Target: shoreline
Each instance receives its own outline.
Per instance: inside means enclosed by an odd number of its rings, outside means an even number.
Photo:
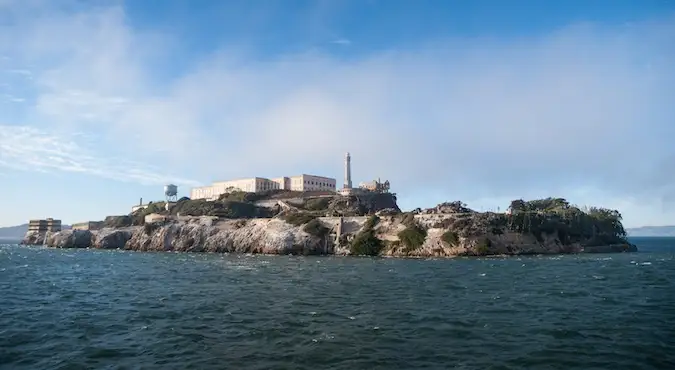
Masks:
[[[410,255],[361,255],[339,254],[297,254],[289,253],[285,254],[273,253],[252,253],[230,252],[204,251],[191,251],[169,250],[162,251],[150,250],[140,250],[119,248],[111,249],[88,247],[81,248],[75,247],[51,247],[45,244],[22,244],[18,242],[6,245],[15,245],[20,247],[54,249],[81,250],[122,251],[136,253],[171,254],[196,254],[246,256],[293,257],[309,257],[328,258],[332,257],[345,258],[366,258],[385,259],[432,260],[471,259],[506,259],[520,257],[534,257],[553,256],[607,254],[628,253],[638,253],[640,250],[636,250],[621,252],[613,252],[609,251],[603,252],[588,252],[584,251],[569,253],[531,253],[509,254],[473,255],[420,256]],[[599,248],[611,247],[609,246],[599,246]]]

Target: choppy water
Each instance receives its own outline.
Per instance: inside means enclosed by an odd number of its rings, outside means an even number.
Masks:
[[[634,254],[553,256],[518,258],[433,260],[283,257],[153,253],[87,250],[60,250],[10,245],[0,246],[0,369],[154,368],[159,369],[417,369],[660,369],[675,368],[675,239],[636,239],[642,251]]]

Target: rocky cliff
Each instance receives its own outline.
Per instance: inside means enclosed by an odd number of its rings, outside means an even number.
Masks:
[[[97,231],[75,231],[69,230],[47,235],[26,235],[25,244],[42,244],[58,248],[83,248],[122,249],[144,251],[222,252],[278,254],[323,254],[434,257],[574,253],[595,252],[602,253],[635,251],[636,247],[626,242],[624,230],[612,212],[596,211],[582,212],[576,208],[566,207],[551,209],[528,211],[519,210],[512,214],[482,213],[473,211],[457,203],[446,203],[432,209],[403,214],[393,209],[386,209],[378,215],[346,217],[319,217],[309,211],[287,210],[272,218],[226,219],[213,216],[184,216],[140,226],[107,227]]]

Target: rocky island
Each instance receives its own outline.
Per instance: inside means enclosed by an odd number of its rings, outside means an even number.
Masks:
[[[638,250],[629,243],[618,211],[601,208],[580,209],[560,197],[528,201],[514,200],[505,213],[477,212],[458,201],[440,204],[434,208],[403,213],[396,204],[396,195],[389,193],[370,193],[346,196],[328,193],[277,190],[260,193],[231,192],[214,201],[180,199],[167,211],[164,202],[157,202],[128,215],[107,217],[98,230],[67,230],[51,233],[27,232],[22,244],[67,248],[121,249],[143,251],[220,252],[317,255],[357,255],[411,257],[438,257],[540,254],[629,252]]]

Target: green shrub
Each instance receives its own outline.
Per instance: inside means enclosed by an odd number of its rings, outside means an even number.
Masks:
[[[143,227],[146,235],[150,235],[161,226],[157,223],[144,223]]]
[[[378,216],[374,215],[373,215],[369,217],[364,224],[364,230],[373,230],[375,226],[379,223],[380,219]]]
[[[224,201],[212,213],[211,215],[226,218],[252,218],[261,217],[260,208],[251,203],[236,201]]]
[[[286,222],[295,226],[300,226],[304,224],[308,223],[316,218],[314,215],[308,213],[302,212],[292,212],[288,213],[282,217]]]
[[[303,232],[304,231],[311,235],[318,237],[322,237],[326,235],[329,231],[329,229],[328,228],[324,226],[322,222],[315,218],[315,219],[310,220],[303,228]]]
[[[459,241],[458,234],[453,231],[446,231],[441,237],[442,241],[451,246],[452,246],[456,245]]]
[[[108,216],[104,219],[103,223],[103,227],[118,228],[132,226],[134,223],[134,219],[130,216],[125,215],[121,216]]]
[[[398,233],[398,236],[401,241],[406,247],[406,251],[412,251],[420,247],[424,242],[428,233],[423,229],[417,225],[412,225]]]
[[[488,238],[483,238],[478,242],[476,250],[478,256],[479,255],[487,255],[491,254],[492,243],[490,239]]]
[[[324,197],[320,198],[315,198],[307,200],[304,204],[304,208],[311,211],[316,211],[327,210],[331,201],[332,198]]]
[[[383,244],[381,240],[374,235],[373,231],[364,231],[357,234],[350,246],[351,255],[377,256],[383,248]]]

